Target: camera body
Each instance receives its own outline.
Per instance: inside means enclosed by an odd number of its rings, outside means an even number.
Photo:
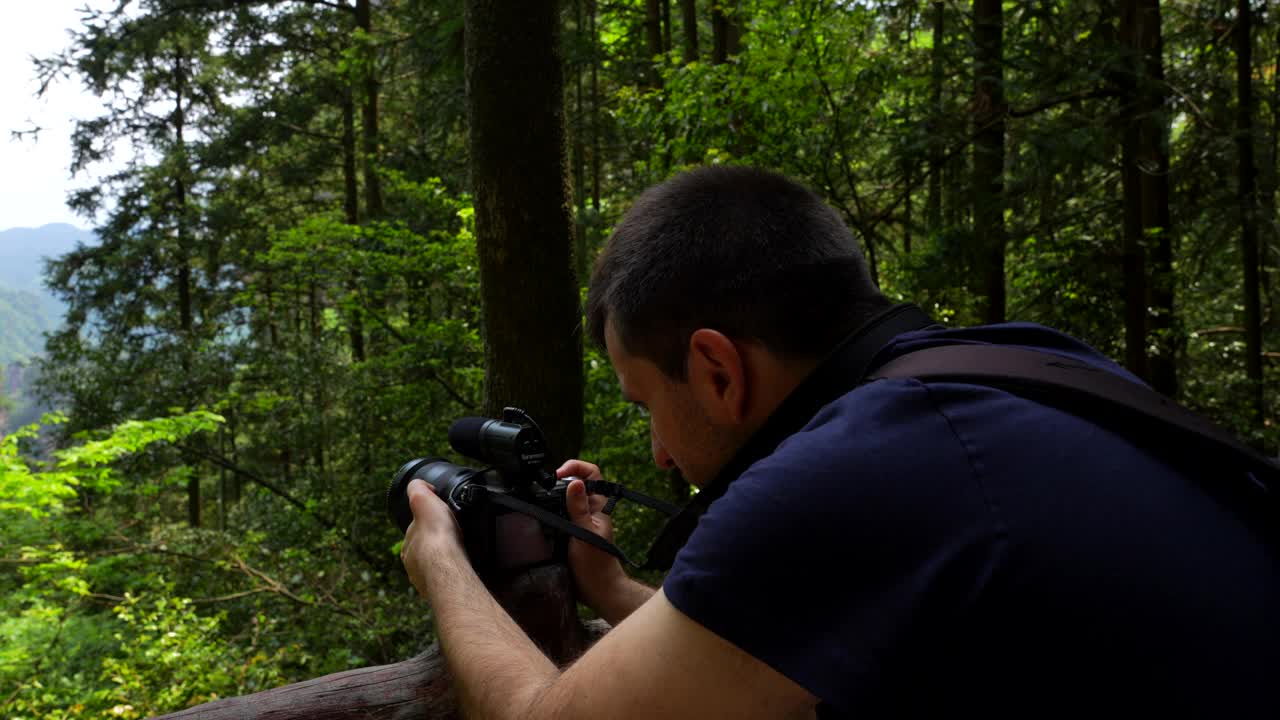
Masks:
[[[395,472],[387,494],[388,513],[403,533],[413,520],[406,489],[412,479],[421,479],[433,487],[438,497],[447,502],[458,522],[466,551],[474,569],[483,577],[498,573],[513,572],[540,565],[564,562],[568,537],[535,518],[537,510],[568,522],[566,502],[568,479],[558,479],[546,467],[546,438],[535,421],[521,409],[505,407],[502,420],[465,416],[450,427],[449,444],[460,454],[488,463],[488,467],[476,468],[455,464],[437,456],[412,459]]]

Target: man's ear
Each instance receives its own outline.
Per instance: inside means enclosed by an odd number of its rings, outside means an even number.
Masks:
[[[748,396],[746,358],[735,343],[721,332],[712,329],[702,328],[692,332],[689,343],[688,372],[688,383],[696,401],[704,407],[713,420],[729,424],[739,424],[746,418]]]

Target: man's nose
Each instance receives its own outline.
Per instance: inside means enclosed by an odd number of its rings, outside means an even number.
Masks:
[[[670,455],[665,448],[654,431],[651,424],[651,449],[655,464],[662,469],[670,469],[675,467],[674,459]]]

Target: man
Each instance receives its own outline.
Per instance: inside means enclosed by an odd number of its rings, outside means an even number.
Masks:
[[[421,481],[408,489],[415,520],[405,537],[404,562],[415,585],[434,606],[440,639],[469,711],[483,717],[864,717],[980,713],[986,717],[1149,714],[1275,717],[1274,682],[1280,675],[1279,583],[1273,553],[1233,511],[1211,498],[1184,467],[1097,424],[988,387],[891,378],[859,385],[862,370],[924,345],[994,343],[1034,348],[1125,376],[1125,372],[1078,340],[1026,323],[952,330],[929,326],[875,340],[898,312],[873,286],[852,236],[833,211],[805,188],[767,171],[718,167],[681,174],[643,194],[623,218],[596,265],[588,300],[588,330],[606,348],[626,398],[648,408],[656,464],[679,470],[712,501],[657,591],[629,579],[615,559],[574,540],[570,560],[584,601],[616,627],[563,673],[545,658],[492,599],[468,566],[452,515]],[[609,537],[609,520],[574,481],[567,500],[576,523]],[[559,468],[559,476],[600,477],[596,466],[576,459]]]

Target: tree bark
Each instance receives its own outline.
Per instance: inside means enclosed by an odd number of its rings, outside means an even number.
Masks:
[[[174,68],[175,98],[173,117],[175,144],[174,151],[178,159],[174,180],[174,222],[177,238],[177,283],[181,347],[178,351],[181,359],[184,389],[182,393],[186,402],[193,402],[191,355],[195,341],[193,334],[194,317],[191,287],[192,283],[190,238],[187,227],[187,163],[185,141],[185,115],[184,100],[187,69],[184,64],[184,57],[180,49],[176,55]],[[201,501],[199,473],[192,473],[187,484],[188,523],[192,527],[199,527],[201,523]]]
[[[682,22],[684,30],[684,53],[683,58],[686,64],[697,61],[699,54],[697,6],[696,0],[681,0]]]
[[[349,86],[344,92],[342,105],[343,123],[342,145],[344,192],[344,217],[346,224],[353,228],[359,224],[359,209],[356,142],[355,138],[354,99]],[[362,314],[357,302],[350,312],[349,327],[349,339],[353,362],[362,363],[366,360]],[[354,294],[357,289],[353,281],[348,281],[348,290]]]
[[[1155,350],[1148,360],[1152,388],[1173,398],[1177,392],[1176,360],[1178,341],[1174,334],[1174,317],[1173,232],[1170,219],[1169,198],[1168,117],[1164,110],[1165,94],[1162,55],[1163,49],[1159,0],[1138,0],[1138,41],[1142,54],[1140,145],[1140,161],[1142,185],[1143,236],[1153,241],[1150,280],[1150,313],[1149,328]]]
[[[726,63],[729,56],[737,54],[739,50],[739,19],[736,13],[738,5],[737,0],[711,0],[711,21],[713,37],[713,48],[712,63],[717,64]]]
[[[582,62],[576,62],[574,68],[574,106],[572,138],[573,197],[575,209],[575,256],[577,277],[580,285],[585,285],[589,278],[587,260],[587,202],[584,136],[586,120],[586,111],[584,99],[584,67]],[[574,0],[575,29],[580,38],[585,36],[583,9],[584,0]],[[593,58],[586,62],[595,62]]]
[[[662,31],[663,38],[662,45],[663,52],[667,52],[671,50],[672,46],[671,0],[660,0],[661,5]]]
[[[932,15],[931,90],[930,150],[929,163],[930,171],[926,204],[926,220],[929,233],[935,233],[942,227],[942,197],[943,167],[945,162],[944,145],[941,136],[941,130],[944,120],[943,94],[945,25],[945,4],[940,0],[933,0],[932,5]]]
[[[1235,29],[1236,50],[1237,102],[1236,136],[1238,152],[1238,189],[1241,218],[1241,242],[1243,273],[1245,345],[1246,359],[1245,366],[1249,387],[1250,406],[1253,412],[1252,424],[1260,428],[1264,416],[1262,350],[1259,273],[1259,246],[1257,234],[1257,202],[1253,142],[1252,49],[1252,13],[1250,0],[1237,0],[1237,17]]]
[[[644,66],[646,70],[645,74],[651,87],[661,87],[661,77],[656,65],[657,59],[662,53],[661,9],[659,0],[646,0],[646,20],[645,24],[646,36],[646,54]]]
[[[1114,76],[1114,81],[1120,87],[1121,165],[1123,215],[1122,248],[1122,270],[1125,313],[1125,367],[1142,379],[1150,379],[1146,346],[1148,314],[1147,310],[1146,253],[1143,232],[1142,198],[1143,188],[1140,167],[1140,107],[1141,63],[1138,59],[1138,9],[1136,0],[1128,0],[1121,8],[1118,38],[1121,52],[1132,58]]]
[[[362,110],[362,138],[363,164],[366,200],[366,218],[379,219],[383,214],[383,202],[380,181],[377,175],[379,130],[379,87],[375,66],[375,54],[372,48],[372,17],[371,0],[356,0],[356,25],[366,34],[367,51],[364,55],[364,104]]]
[[[591,48],[591,73],[590,77],[591,93],[591,131],[592,141],[591,162],[592,184],[592,208],[597,218],[601,210],[601,166],[600,113],[601,106],[598,73],[600,63],[599,56],[599,45],[596,24],[597,9],[596,0],[587,0],[588,5],[587,9]]]
[[[979,255],[985,297],[984,320],[988,323],[999,323],[1005,320],[1005,294],[1004,261],[1005,247],[1003,170],[1006,110],[1003,89],[1002,0],[974,0],[975,83],[974,175],[974,236]]]
[[[913,208],[912,197],[915,188],[914,171],[917,160],[914,153],[903,151],[901,162],[901,169],[905,191],[902,204],[903,210],[902,230],[903,234],[903,255],[910,255],[912,246],[912,236]],[[915,16],[915,7],[912,3],[907,10],[907,23],[906,30],[907,44],[903,50],[904,54],[909,52],[913,44]],[[903,116],[905,123],[910,124],[914,122],[912,115],[912,94],[909,90],[905,96]]]
[[[470,153],[485,342],[485,413],[498,418],[504,406],[519,406],[539,421],[547,435],[551,464],[576,455],[581,444],[583,391],[581,313],[572,257],[573,229],[565,150],[558,2],[534,3],[516,13],[498,0],[468,0],[465,4],[466,79]]]
[[[444,659],[437,647],[433,648],[411,659],[394,664],[346,671],[250,695],[225,699],[160,716],[160,720],[185,720],[192,717],[201,720],[351,720],[407,718],[444,719],[461,718],[461,711]]]
[[[1280,220],[1277,216],[1276,192],[1279,179],[1277,164],[1280,160],[1280,72],[1273,73],[1268,103],[1270,115],[1267,155],[1260,174],[1260,193],[1259,200],[1266,227],[1271,228],[1271,232],[1265,232],[1260,250],[1260,284],[1266,309],[1264,316],[1268,318],[1268,325],[1277,324],[1277,314],[1272,311],[1273,303],[1269,269],[1272,244],[1266,240],[1275,237],[1275,228],[1280,227]],[[1273,47],[1278,48],[1271,62],[1280,69],[1280,22],[1272,18],[1274,24]],[[1265,28],[1265,22],[1260,28]]]

